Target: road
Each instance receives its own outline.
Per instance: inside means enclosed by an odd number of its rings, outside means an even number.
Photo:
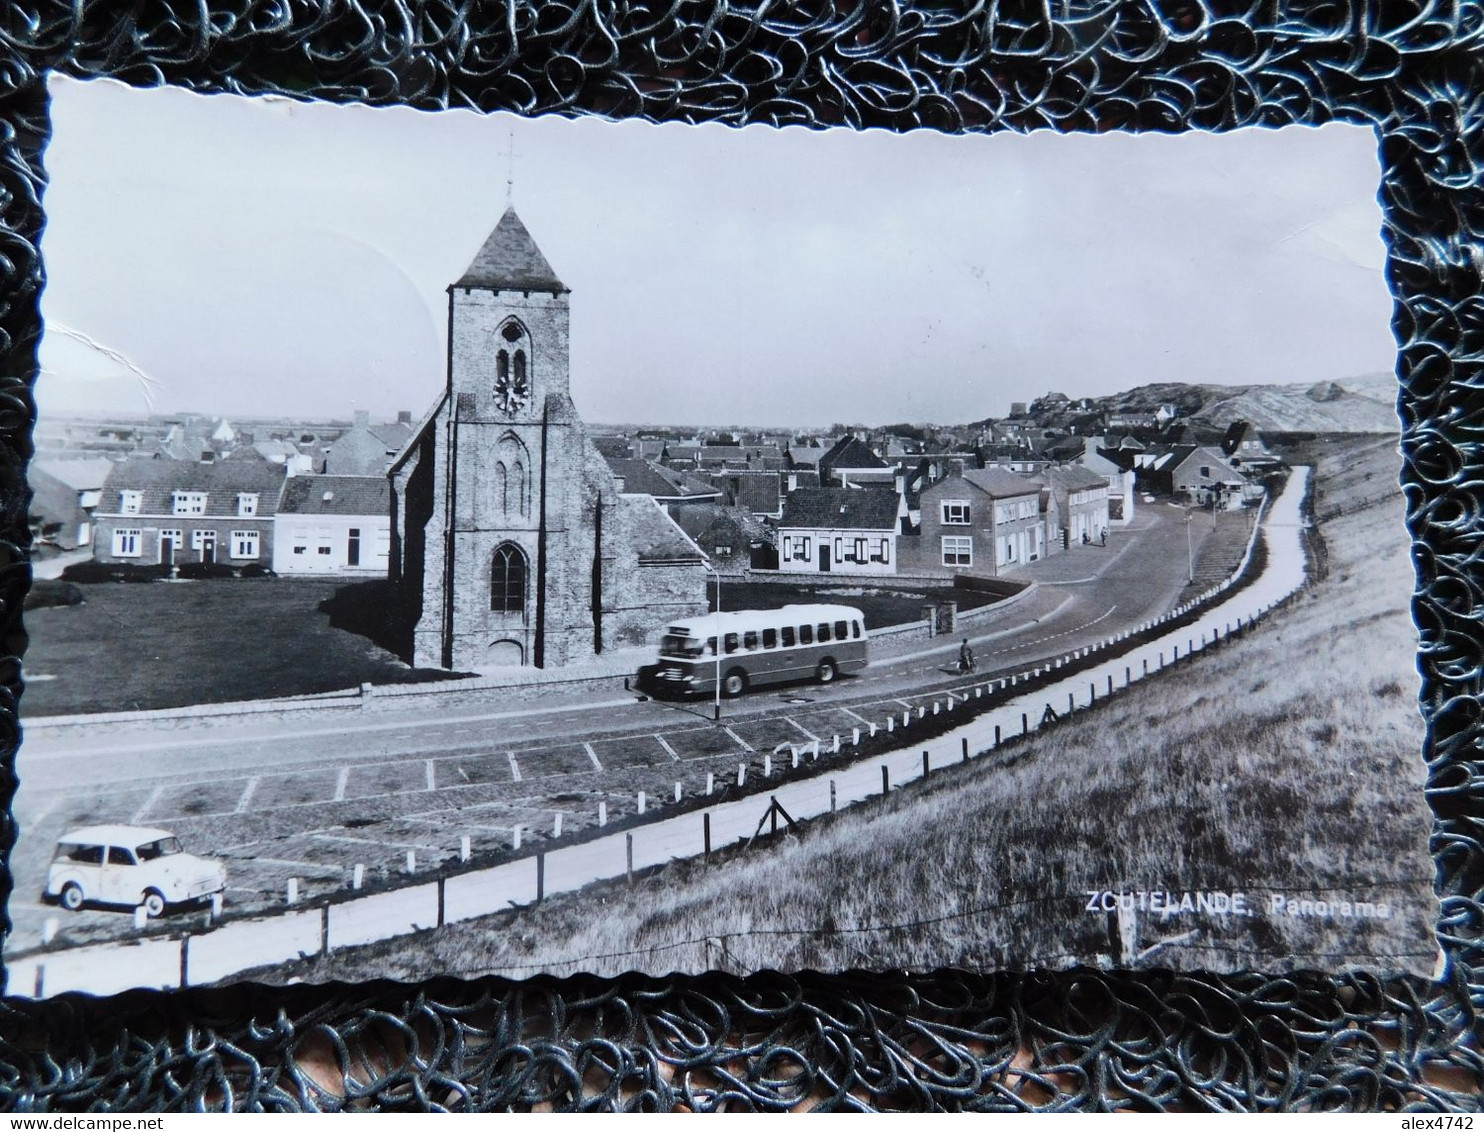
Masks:
[[[516,702],[496,690],[480,696],[417,695],[364,708],[155,723],[150,728],[109,726],[37,728],[28,733],[17,762],[22,784],[14,807],[22,832],[11,862],[17,885],[10,906],[13,948],[35,945],[48,918],[59,918],[69,943],[130,934],[132,920],[116,911],[90,910],[69,916],[38,900],[56,836],[71,827],[107,822],[164,826],[180,836],[187,849],[226,860],[231,881],[227,902],[239,910],[279,905],[290,876],[307,896],[344,887],[357,863],[374,879],[414,872],[458,856],[462,837],[477,858],[509,852],[516,839],[549,841],[636,812],[642,791],[647,814],[711,788],[718,794],[741,775],[755,782],[780,744],[798,744],[870,727],[966,682],[952,671],[959,638],[938,643],[920,640],[877,648],[867,672],[827,687],[800,685],[727,702],[721,723],[712,722],[710,703],[662,703],[612,691],[548,693],[535,702]],[[973,635],[986,675],[1017,670],[1149,621],[1171,608],[1187,580],[1183,511],[1159,504],[1144,508],[1129,529],[1111,532],[1107,547],[1078,548],[1026,570],[1040,585],[1028,598],[975,624]]]

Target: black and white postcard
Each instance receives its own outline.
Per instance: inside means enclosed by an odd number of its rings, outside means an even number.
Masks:
[[[1176,135],[955,135],[667,125],[343,107],[53,79],[44,252],[47,275],[29,515],[35,546],[6,960],[9,994],[483,974],[1097,967],[1430,973],[1438,956],[1399,437],[1375,136],[1354,126]]]

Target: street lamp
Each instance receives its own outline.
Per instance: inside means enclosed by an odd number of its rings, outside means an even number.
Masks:
[[[1193,582],[1193,544],[1191,531],[1193,519],[1193,513],[1187,509],[1184,519],[1187,532],[1188,568],[1188,582]]]
[[[716,626],[713,644],[713,650],[715,659],[714,720],[719,722],[722,718],[721,699],[721,663],[722,641],[721,600],[721,577],[718,570],[707,563],[704,568],[711,573],[715,580],[715,607]]]

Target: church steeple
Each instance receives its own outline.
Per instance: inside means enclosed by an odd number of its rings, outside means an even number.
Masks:
[[[555,295],[570,291],[557,276],[513,208],[508,207],[463,275],[453,286],[460,288],[551,292]]]

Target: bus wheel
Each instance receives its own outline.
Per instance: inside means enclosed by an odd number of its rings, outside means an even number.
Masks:
[[[816,672],[816,677],[819,683],[824,684],[832,682],[836,677],[838,673],[838,669],[834,661],[830,659],[824,659],[819,665]]]
[[[747,687],[747,675],[740,669],[733,669],[726,674],[723,681],[723,692],[727,697],[732,698],[742,695]]]

